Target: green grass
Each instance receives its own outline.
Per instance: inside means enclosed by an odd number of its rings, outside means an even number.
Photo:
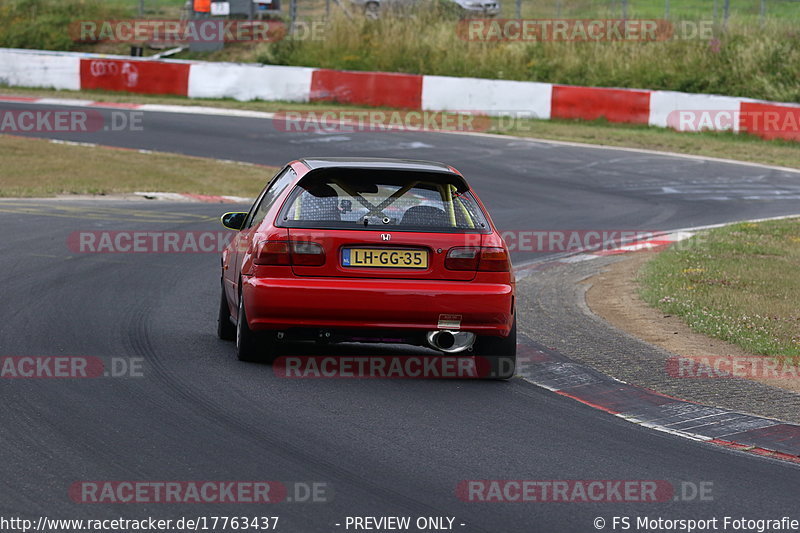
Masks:
[[[621,16],[622,9],[622,1],[574,0],[543,0],[538,1],[523,1],[522,15],[526,17],[553,17],[559,14],[564,17],[589,18],[605,15],[613,17]],[[669,18],[701,19],[711,19],[714,14],[714,0],[669,0]],[[633,18],[663,18],[665,14],[665,0],[628,0],[628,17]],[[792,0],[767,0],[766,15],[770,17],[787,19],[800,17],[800,5]],[[731,4],[731,15],[742,18],[751,18],[757,20],[760,16],[760,0],[733,0]],[[509,16],[515,12],[514,1],[504,3],[504,13]],[[723,0],[717,0],[717,18],[723,17]]]
[[[166,8],[180,8],[185,4],[185,0],[144,0],[145,13],[156,11]],[[104,0],[107,4],[132,11],[138,12],[140,4],[140,0]]]
[[[46,140],[23,138],[0,135],[0,159],[2,163],[2,176],[0,180],[0,197],[42,197],[63,194],[110,194],[143,191],[172,192],[215,195],[256,196],[277,169],[268,167],[222,162],[216,160],[172,154],[139,152],[98,147],[51,143]]]
[[[605,17],[621,17],[622,7],[622,0],[522,0],[522,17],[550,18],[558,16],[580,18]],[[714,15],[713,0],[670,0],[670,18],[709,19]],[[665,0],[628,0],[628,17],[661,18],[665,16]],[[800,19],[800,4],[794,0],[767,0],[766,16],[773,18],[790,19]],[[738,17],[759,19],[760,13],[760,0],[734,0],[731,4],[731,14]],[[185,0],[144,0],[145,14],[149,16],[168,10],[180,9],[184,4]],[[301,16],[310,16],[323,15],[325,11],[325,0],[304,0],[298,3],[298,11]],[[139,0],[104,0],[108,5],[124,9],[132,13],[138,13]],[[513,17],[516,13],[516,2],[512,0],[502,1],[502,16]],[[723,0],[717,0],[717,16],[721,19]],[[351,12],[356,10],[345,0],[344,3]],[[288,10],[288,0],[284,0],[284,11]],[[331,1],[331,9],[336,12],[337,6]]]
[[[779,20],[771,20],[763,26],[746,20],[731,20],[726,30],[716,28],[714,40],[673,40],[658,42],[486,42],[466,41],[456,34],[457,21],[441,16],[434,11],[423,11],[414,17],[351,21],[343,17],[333,18],[326,29],[324,40],[282,41],[238,48],[238,59],[274,64],[313,66],[338,69],[371,70],[465,77],[535,81],[591,86],[646,88],[750,97],[777,101],[800,102],[800,33],[795,25]]]
[[[0,0],[0,47],[21,48],[32,48],[50,50],[76,50],[79,46],[71,39],[68,29],[72,21],[85,19],[95,20],[121,18],[127,14],[125,10],[98,0],[65,0],[57,2],[53,0]]]
[[[144,0],[144,9],[143,14],[144,18],[180,18],[181,12],[185,4],[185,0]],[[140,4],[139,0],[104,0],[108,4],[126,10],[133,16],[139,17]]]
[[[799,218],[757,223],[741,223],[705,232],[658,255],[645,265],[639,275],[640,293],[645,301],[666,313],[681,317],[695,331],[736,344],[753,354],[800,358],[800,222]]]
[[[0,0],[0,47],[72,51],[95,51],[106,53],[129,48],[123,44],[112,47],[110,51],[105,43],[95,46],[74,42],[69,31],[70,23],[82,20],[116,20],[137,17],[139,12],[139,0]],[[144,18],[179,18],[182,4],[182,0],[145,0]]]

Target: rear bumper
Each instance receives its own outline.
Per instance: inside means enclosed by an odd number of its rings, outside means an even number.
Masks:
[[[381,280],[337,278],[277,278],[245,277],[242,286],[249,326],[252,330],[272,330],[299,327],[384,329],[422,331],[439,329],[440,315],[460,315],[460,329],[483,335],[507,336],[513,323],[513,286],[507,284],[449,281]]]

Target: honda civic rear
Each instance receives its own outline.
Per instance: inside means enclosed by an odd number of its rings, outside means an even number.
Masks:
[[[424,345],[443,353],[462,353],[503,360],[504,372],[494,372],[493,377],[511,377],[516,353],[514,295],[514,280],[508,251],[477,196],[458,172],[443,164],[398,160],[306,160],[292,162],[271,181],[248,214],[238,214],[242,224],[226,224],[240,231],[223,255],[223,293],[220,309],[220,334],[237,340],[240,359],[270,359],[280,354],[280,342],[293,339],[384,341],[389,340]]]

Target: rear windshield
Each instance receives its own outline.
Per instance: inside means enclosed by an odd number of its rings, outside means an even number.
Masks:
[[[348,229],[392,229],[396,231],[462,232],[490,232],[489,223],[474,198],[459,178],[445,174],[433,174],[385,171],[342,170],[337,168],[336,172],[322,171],[311,173],[298,184],[290,195],[279,216],[278,225],[289,227]]]

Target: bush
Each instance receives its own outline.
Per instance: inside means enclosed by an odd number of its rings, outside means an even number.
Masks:
[[[41,49],[46,50],[76,50],[79,44],[72,41],[69,31],[69,24],[74,21],[83,20],[101,20],[127,17],[128,13],[117,7],[109,7],[101,0],[0,0],[0,47]]]
[[[334,17],[327,26],[324,40],[285,41],[261,45],[255,57],[263,63],[357,70],[375,70],[410,73],[535,81],[580,85],[656,89],[721,94],[800,103],[800,32],[778,19],[759,26],[749,19],[738,20],[732,18],[726,29],[716,28],[713,40],[681,40],[658,42],[476,42],[463,40],[456,32],[457,20],[443,15],[437,10],[419,10],[405,16],[385,17],[375,20]]]

